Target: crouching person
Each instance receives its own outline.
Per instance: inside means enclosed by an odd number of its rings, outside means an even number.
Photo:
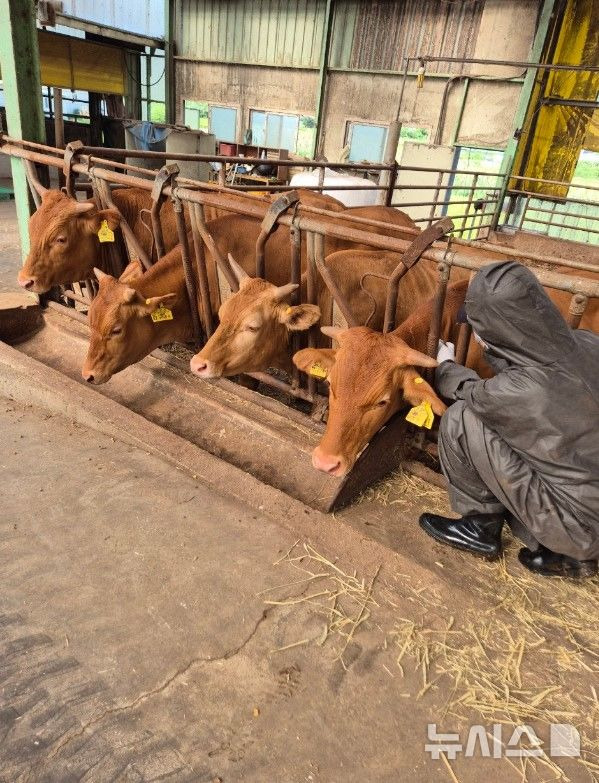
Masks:
[[[465,303],[466,316],[497,375],[482,381],[477,374],[453,362],[452,344],[440,344],[436,382],[439,395],[455,401],[441,419],[439,438],[439,455],[443,471],[448,480],[452,509],[463,516],[458,520],[425,513],[420,517],[421,528],[438,541],[493,559],[501,554],[501,532],[505,521],[526,546],[519,551],[519,561],[530,570],[539,574],[582,578],[596,575],[599,552],[599,335],[570,329],[533,274],[519,263],[503,262],[489,265],[478,272],[469,287]]]

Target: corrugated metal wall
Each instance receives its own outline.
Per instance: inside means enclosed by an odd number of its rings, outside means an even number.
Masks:
[[[294,2],[283,0],[231,0],[224,2],[217,0],[179,0],[177,7],[175,33],[178,55],[192,59],[219,62],[238,62],[277,66],[318,67],[320,56],[326,4],[325,0],[298,0]]]
[[[434,0],[350,0],[336,5],[335,12],[330,65],[334,68],[349,68],[361,70],[379,70],[400,71],[403,67],[403,57],[418,54],[428,54],[437,56],[468,57],[473,53],[483,8],[484,0],[474,0],[470,2],[453,2]],[[439,63],[429,63],[426,71],[447,73],[460,72],[462,68],[459,64]]]
[[[164,37],[164,0],[63,0],[63,13],[85,20],[115,27],[131,32],[152,37]]]
[[[325,20],[326,0],[178,0],[175,33],[178,55],[193,60],[318,68]],[[433,0],[345,0],[335,4],[330,64],[332,68],[400,71],[403,66],[403,56],[418,53],[453,56],[469,56],[473,52],[485,0],[465,0],[461,2]],[[460,72],[462,66],[437,63],[427,66],[429,72]]]

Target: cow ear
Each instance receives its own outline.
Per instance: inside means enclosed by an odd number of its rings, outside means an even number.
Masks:
[[[135,259],[130,262],[119,277],[119,282],[127,284],[132,281],[137,279],[143,275],[143,267],[141,262],[139,259]]]
[[[83,215],[87,222],[91,233],[97,234],[101,227],[105,220],[109,228],[113,231],[119,227],[121,220],[121,216],[118,210],[114,209],[106,209],[95,212],[93,215]]]
[[[404,398],[413,405],[418,405],[424,402],[429,402],[434,412],[438,415],[442,415],[448,408],[437,395],[432,387],[413,369],[407,369],[402,372],[403,375],[402,384]]]
[[[279,309],[279,319],[280,323],[284,324],[289,331],[303,331],[308,329],[319,321],[321,314],[319,306],[308,304],[302,304],[294,306],[284,306]]]
[[[93,272],[97,280],[101,283],[104,281],[108,282],[109,281],[115,281],[115,278],[96,267],[94,267]]]
[[[173,306],[176,303],[178,296],[175,292],[149,298],[144,300],[144,303],[140,307],[144,314],[148,315],[163,306],[169,308]]]
[[[308,374],[321,379],[327,378],[335,363],[336,349],[322,349],[308,348],[297,352],[293,357],[293,362],[297,368]]]

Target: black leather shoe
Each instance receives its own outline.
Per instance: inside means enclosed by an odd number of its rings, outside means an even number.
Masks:
[[[504,520],[502,514],[484,514],[470,515],[457,519],[449,518],[429,513],[423,513],[420,518],[419,522],[422,529],[436,540],[461,550],[470,552],[491,560],[497,559],[502,552],[501,535]]]
[[[556,553],[542,546],[535,553],[527,548],[522,548],[518,555],[519,562],[532,572],[545,576],[557,576],[575,579],[583,579],[595,576],[598,572],[598,560],[586,560],[582,561]]]

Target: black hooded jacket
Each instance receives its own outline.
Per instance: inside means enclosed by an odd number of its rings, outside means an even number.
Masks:
[[[588,331],[571,329],[530,270],[518,263],[501,262],[487,265],[477,273],[469,287],[465,304],[467,316],[474,330],[487,345],[491,365],[505,367],[492,379],[481,380],[477,374],[452,362],[445,362],[436,369],[437,391],[446,399],[461,400],[491,429],[501,437],[541,480],[557,504],[583,526],[599,526],[599,336]],[[497,476],[509,482],[510,464],[497,465]]]

